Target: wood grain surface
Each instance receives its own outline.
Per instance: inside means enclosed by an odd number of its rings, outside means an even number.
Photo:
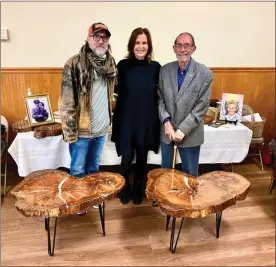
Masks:
[[[107,172],[100,172],[86,176],[82,178],[76,178],[61,170],[43,170],[30,173],[25,179],[10,192],[17,200],[15,204],[16,209],[22,213],[23,215],[28,217],[33,216],[56,217],[57,216],[67,214],[75,214],[79,211],[91,206],[100,204],[105,200],[110,199],[115,196],[123,188],[125,181],[123,177],[119,174]]]

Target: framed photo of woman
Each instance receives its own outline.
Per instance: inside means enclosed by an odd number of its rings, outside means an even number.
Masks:
[[[223,93],[222,96],[221,106],[220,115],[220,120],[226,120],[230,122],[240,122],[241,120],[242,115],[243,103],[244,95],[239,94]]]
[[[27,113],[27,115],[30,126],[35,126],[47,124],[54,123],[54,118],[52,110],[50,101],[49,96],[48,94],[40,94],[38,95],[24,96],[24,101]]]

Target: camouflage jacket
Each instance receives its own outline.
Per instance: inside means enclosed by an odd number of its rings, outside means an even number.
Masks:
[[[91,99],[90,96],[91,90],[87,87],[87,93],[84,93],[81,89],[81,85],[82,75],[79,62],[80,58],[79,53],[69,59],[65,64],[63,71],[62,77],[61,88],[61,92],[59,100],[59,113],[61,118],[63,134],[63,138],[65,142],[73,142],[77,141],[79,135],[85,135],[89,136],[91,133],[90,110],[90,103]],[[108,80],[108,92],[109,100],[108,98],[109,110],[110,121],[111,123],[112,102],[115,83],[115,78]]]

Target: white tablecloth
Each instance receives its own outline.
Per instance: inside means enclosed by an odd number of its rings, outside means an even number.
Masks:
[[[71,162],[70,157],[68,144],[64,142],[61,135],[57,136],[48,137],[41,139],[37,139],[33,137],[34,132],[27,132],[25,133],[18,133],[16,137],[11,145],[8,150],[11,155],[15,161],[18,167],[18,172],[19,176],[25,176],[34,171],[45,169],[55,169],[61,167],[69,167]]]
[[[70,167],[70,157],[68,144],[63,142],[61,134],[60,136],[47,137],[42,139],[37,139],[33,137],[33,132],[29,132],[25,133],[18,133],[8,150],[11,155],[17,164],[18,168],[18,172],[20,176],[25,176],[34,171],[44,169],[55,169],[59,167]],[[201,146],[199,164],[230,163],[240,163],[247,155],[252,135],[252,131],[243,125],[241,124],[235,126],[231,124],[223,127],[215,128],[204,125],[204,135],[205,143]],[[110,142],[110,136],[108,134],[101,160],[101,165],[116,165],[120,164],[121,158],[117,156],[114,143]],[[148,155],[148,163],[160,165],[161,161],[160,149],[158,155],[150,151]],[[177,154],[176,163],[181,163],[179,154]]]

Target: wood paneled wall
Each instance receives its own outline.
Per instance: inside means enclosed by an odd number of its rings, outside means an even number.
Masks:
[[[222,92],[244,94],[244,103],[252,107],[255,112],[259,112],[261,116],[265,117],[267,120],[264,131],[264,138],[268,141],[276,136],[275,119],[275,68],[211,68],[214,73],[214,82],[212,88],[212,98],[221,98]],[[1,114],[6,117],[10,124],[16,121],[24,119],[26,113],[23,98],[27,93],[27,88],[31,88],[33,94],[49,94],[53,111],[57,110],[61,82],[62,68],[1,68],[2,79],[1,82],[2,87],[1,94]],[[11,130],[10,143],[13,139],[15,135]]]

